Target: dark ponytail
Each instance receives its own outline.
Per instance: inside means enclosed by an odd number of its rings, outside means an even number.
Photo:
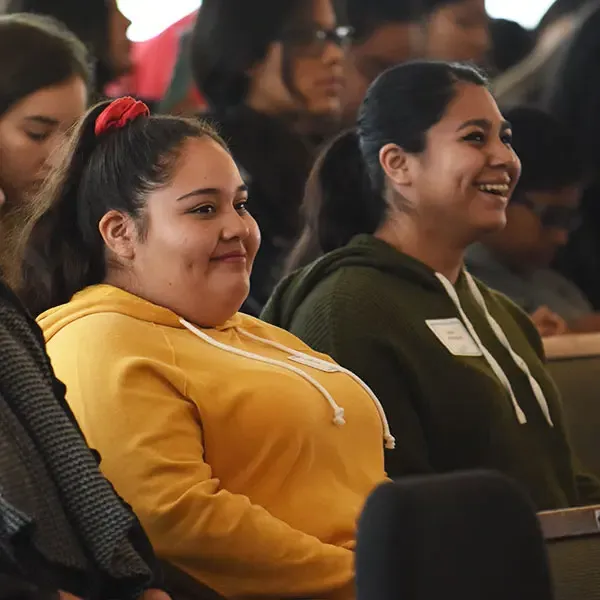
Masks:
[[[440,120],[456,93],[456,85],[460,82],[483,86],[488,85],[485,76],[475,68],[468,65],[435,61],[414,61],[389,69],[379,76],[370,87],[360,109],[357,128],[340,134],[326,146],[316,160],[307,184],[303,207],[305,225],[301,236],[288,259],[286,272],[290,272],[310,262],[321,254],[344,246],[357,234],[375,232],[385,219],[388,207],[388,193],[385,175],[380,163],[379,154],[382,147],[389,143],[396,144],[408,153],[419,154],[425,150],[427,131]],[[394,198],[395,208],[407,206],[403,198]]]
[[[121,128],[96,136],[94,131],[97,118],[110,102],[103,102],[92,108],[78,125],[57,164],[46,181],[37,200],[45,209],[32,226],[25,248],[19,295],[30,312],[36,316],[49,308],[68,302],[74,294],[88,286],[101,283],[106,275],[105,245],[98,227],[101,219],[109,210],[118,210],[135,218],[142,236],[145,229],[145,202],[148,193],[163,186],[169,181],[181,147],[188,138],[208,136],[224,147],[224,142],[209,125],[196,120],[164,116],[140,117]]]
[[[318,155],[307,181],[302,208],[304,223],[304,229],[286,264],[286,272],[290,272],[310,262],[320,255],[345,245],[358,233],[374,233],[383,218],[385,211],[385,203],[382,197],[374,193],[360,152],[358,135],[355,129],[344,131],[329,142]]]

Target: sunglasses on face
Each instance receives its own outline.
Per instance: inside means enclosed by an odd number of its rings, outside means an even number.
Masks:
[[[558,229],[572,233],[581,226],[581,218],[578,208],[558,205],[548,205],[538,204],[523,195],[518,195],[511,198],[511,203],[520,205],[526,207],[537,216],[542,226],[546,229]]]
[[[332,43],[346,51],[352,43],[353,30],[351,27],[343,26],[339,26],[332,29],[326,29],[315,27],[311,27],[296,29],[292,29],[285,32],[280,41],[288,44],[304,56],[309,57],[320,57],[325,51],[328,44]]]

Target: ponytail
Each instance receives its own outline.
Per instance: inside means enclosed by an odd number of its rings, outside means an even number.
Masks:
[[[54,306],[68,302],[74,293],[88,285],[100,282],[104,277],[104,265],[102,244],[99,232],[95,245],[87,241],[78,208],[78,192],[83,172],[97,145],[94,129],[96,118],[110,102],[103,102],[92,109],[75,129],[59,160],[59,166],[51,173],[38,195],[38,201],[45,210],[33,224],[26,246],[23,260],[19,295],[24,305],[35,316]]]
[[[286,268],[288,273],[312,261],[320,255],[344,246],[356,235],[363,233],[373,233],[382,222],[387,207],[382,196],[373,190],[360,149],[358,135],[354,128],[341,133],[326,145],[317,158],[307,181],[302,208],[304,223],[303,232],[288,258]]]

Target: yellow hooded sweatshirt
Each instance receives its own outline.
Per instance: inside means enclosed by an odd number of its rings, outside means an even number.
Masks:
[[[68,401],[90,445],[102,454],[102,470],[138,515],[158,555],[226,596],[261,596],[336,598],[352,597],[355,521],[369,492],[384,478],[383,445],[394,446],[381,406],[367,387],[327,357],[316,353],[289,332],[239,313],[219,328],[200,330],[168,310],[112,286],[100,285],[84,289],[68,303],[48,311],[38,318],[56,374],[66,384]]]

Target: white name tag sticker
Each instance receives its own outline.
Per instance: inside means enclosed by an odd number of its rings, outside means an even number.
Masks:
[[[469,333],[461,321],[457,318],[444,319],[426,320],[426,324],[450,353],[456,356],[482,356],[482,352]]]

